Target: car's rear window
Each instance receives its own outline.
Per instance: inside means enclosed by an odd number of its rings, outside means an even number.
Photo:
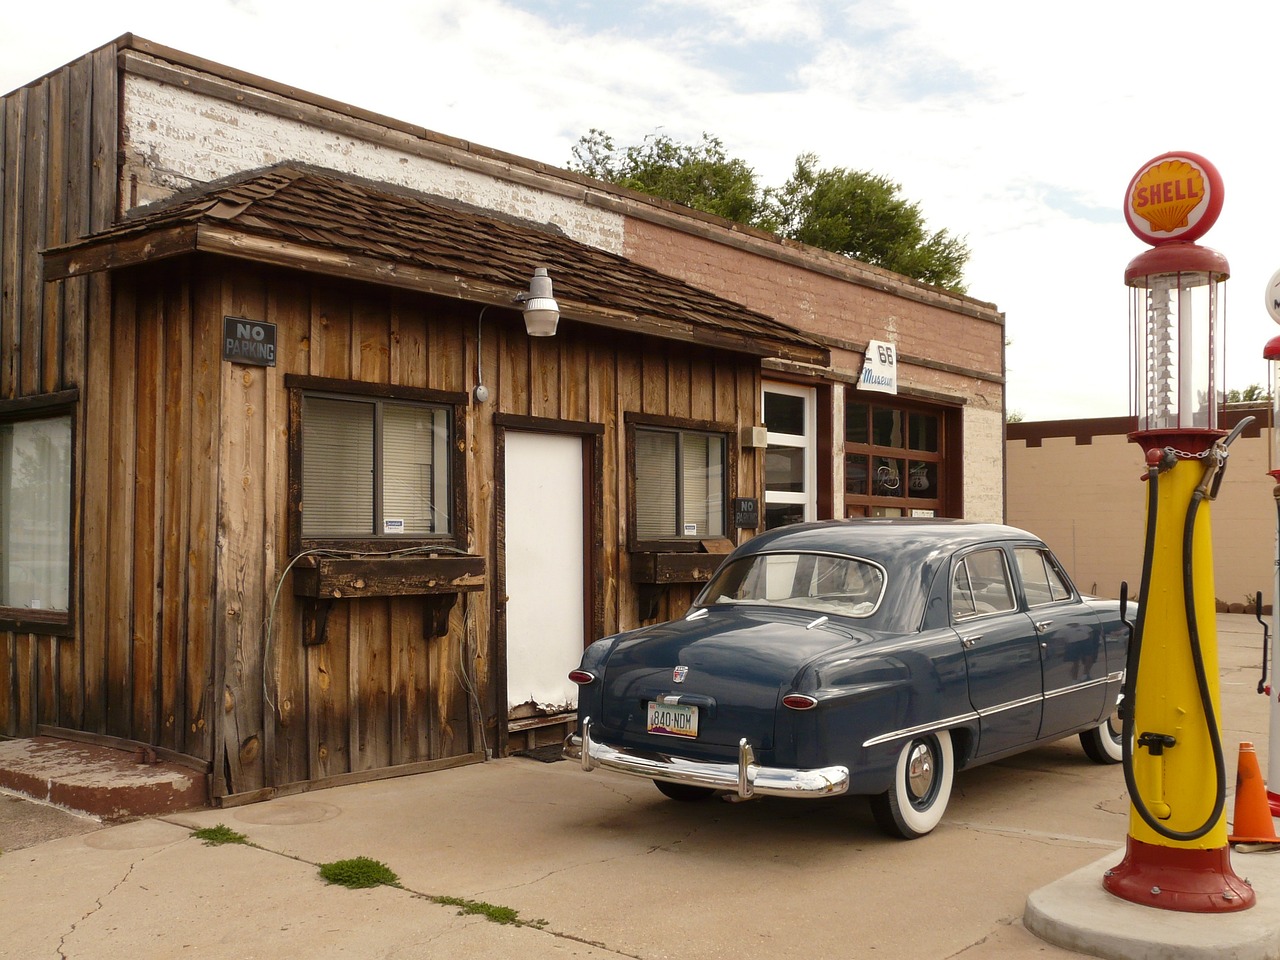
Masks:
[[[886,581],[884,568],[867,560],[839,555],[788,552],[759,554],[740,558],[725,565],[703,591],[697,604],[749,604],[774,605],[805,609],[823,614],[850,617],[868,617],[875,612],[883,595]]]

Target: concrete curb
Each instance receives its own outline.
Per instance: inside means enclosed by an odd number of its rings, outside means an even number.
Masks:
[[[1124,848],[1033,892],[1027,899],[1023,920],[1024,926],[1045,941],[1072,951],[1113,960],[1273,960],[1280,956],[1280,912],[1274,908],[1280,893],[1280,853],[1232,853],[1232,865],[1237,874],[1249,882],[1257,894],[1257,903],[1249,909],[1233,913],[1203,914],[1164,910],[1132,903],[1111,895],[1102,886],[1103,873],[1124,858]]]

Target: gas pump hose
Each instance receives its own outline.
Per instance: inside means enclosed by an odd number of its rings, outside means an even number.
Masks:
[[[1192,546],[1196,515],[1206,495],[1204,482],[1194,491],[1184,524],[1182,551],[1182,573],[1185,615],[1197,685],[1214,758],[1216,790],[1213,810],[1201,826],[1189,831],[1175,831],[1159,821],[1146,805],[1139,791],[1133,769],[1134,717],[1140,656],[1150,584],[1158,505],[1158,477],[1162,467],[1153,464],[1148,471],[1148,517],[1137,626],[1129,644],[1123,702],[1121,707],[1122,729],[1122,760],[1126,785],[1134,808],[1143,821],[1158,835],[1177,842],[1195,841],[1209,833],[1217,823],[1225,806],[1226,778],[1224,755],[1206,672],[1196,616],[1192,555]],[[1215,494],[1226,464],[1221,464],[1214,479]],[[1238,427],[1227,442],[1240,432]]]

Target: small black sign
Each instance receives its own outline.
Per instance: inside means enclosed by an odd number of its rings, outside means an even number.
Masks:
[[[757,529],[759,525],[759,500],[752,498],[733,498],[734,521],[736,529]]]
[[[228,316],[224,317],[223,360],[237,363],[264,366],[274,366],[276,362],[276,324]]]

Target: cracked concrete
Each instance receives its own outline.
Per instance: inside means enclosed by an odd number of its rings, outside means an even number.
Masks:
[[[236,807],[184,811],[45,841],[0,855],[0,956],[147,959],[181,956],[266,960],[333,957],[440,958],[762,960],[796,952],[823,957],[875,957],[879,960],[1064,960],[1081,956],[1036,938],[1022,921],[1029,896],[1083,870],[1089,890],[1101,885],[1100,859],[1119,858],[1129,822],[1120,769],[1092,765],[1074,739],[957,775],[955,796],[937,832],[914,842],[893,841],[879,833],[864,802],[856,797],[811,802],[765,798],[741,804],[671,802],[647,783],[604,772],[585,774],[576,765],[512,758],[423,775],[339,787]],[[324,884],[315,865],[358,855],[381,860],[397,873],[405,889],[349,890]],[[1224,743],[1266,742],[1266,703],[1238,688],[1224,691]],[[424,898],[457,896],[513,908],[523,920],[546,920],[543,928],[501,926]],[[223,822],[255,845],[206,846],[189,833]],[[1257,637],[1224,642],[1224,663],[1255,661]],[[1280,916],[1279,883],[1259,892],[1258,918]]]

